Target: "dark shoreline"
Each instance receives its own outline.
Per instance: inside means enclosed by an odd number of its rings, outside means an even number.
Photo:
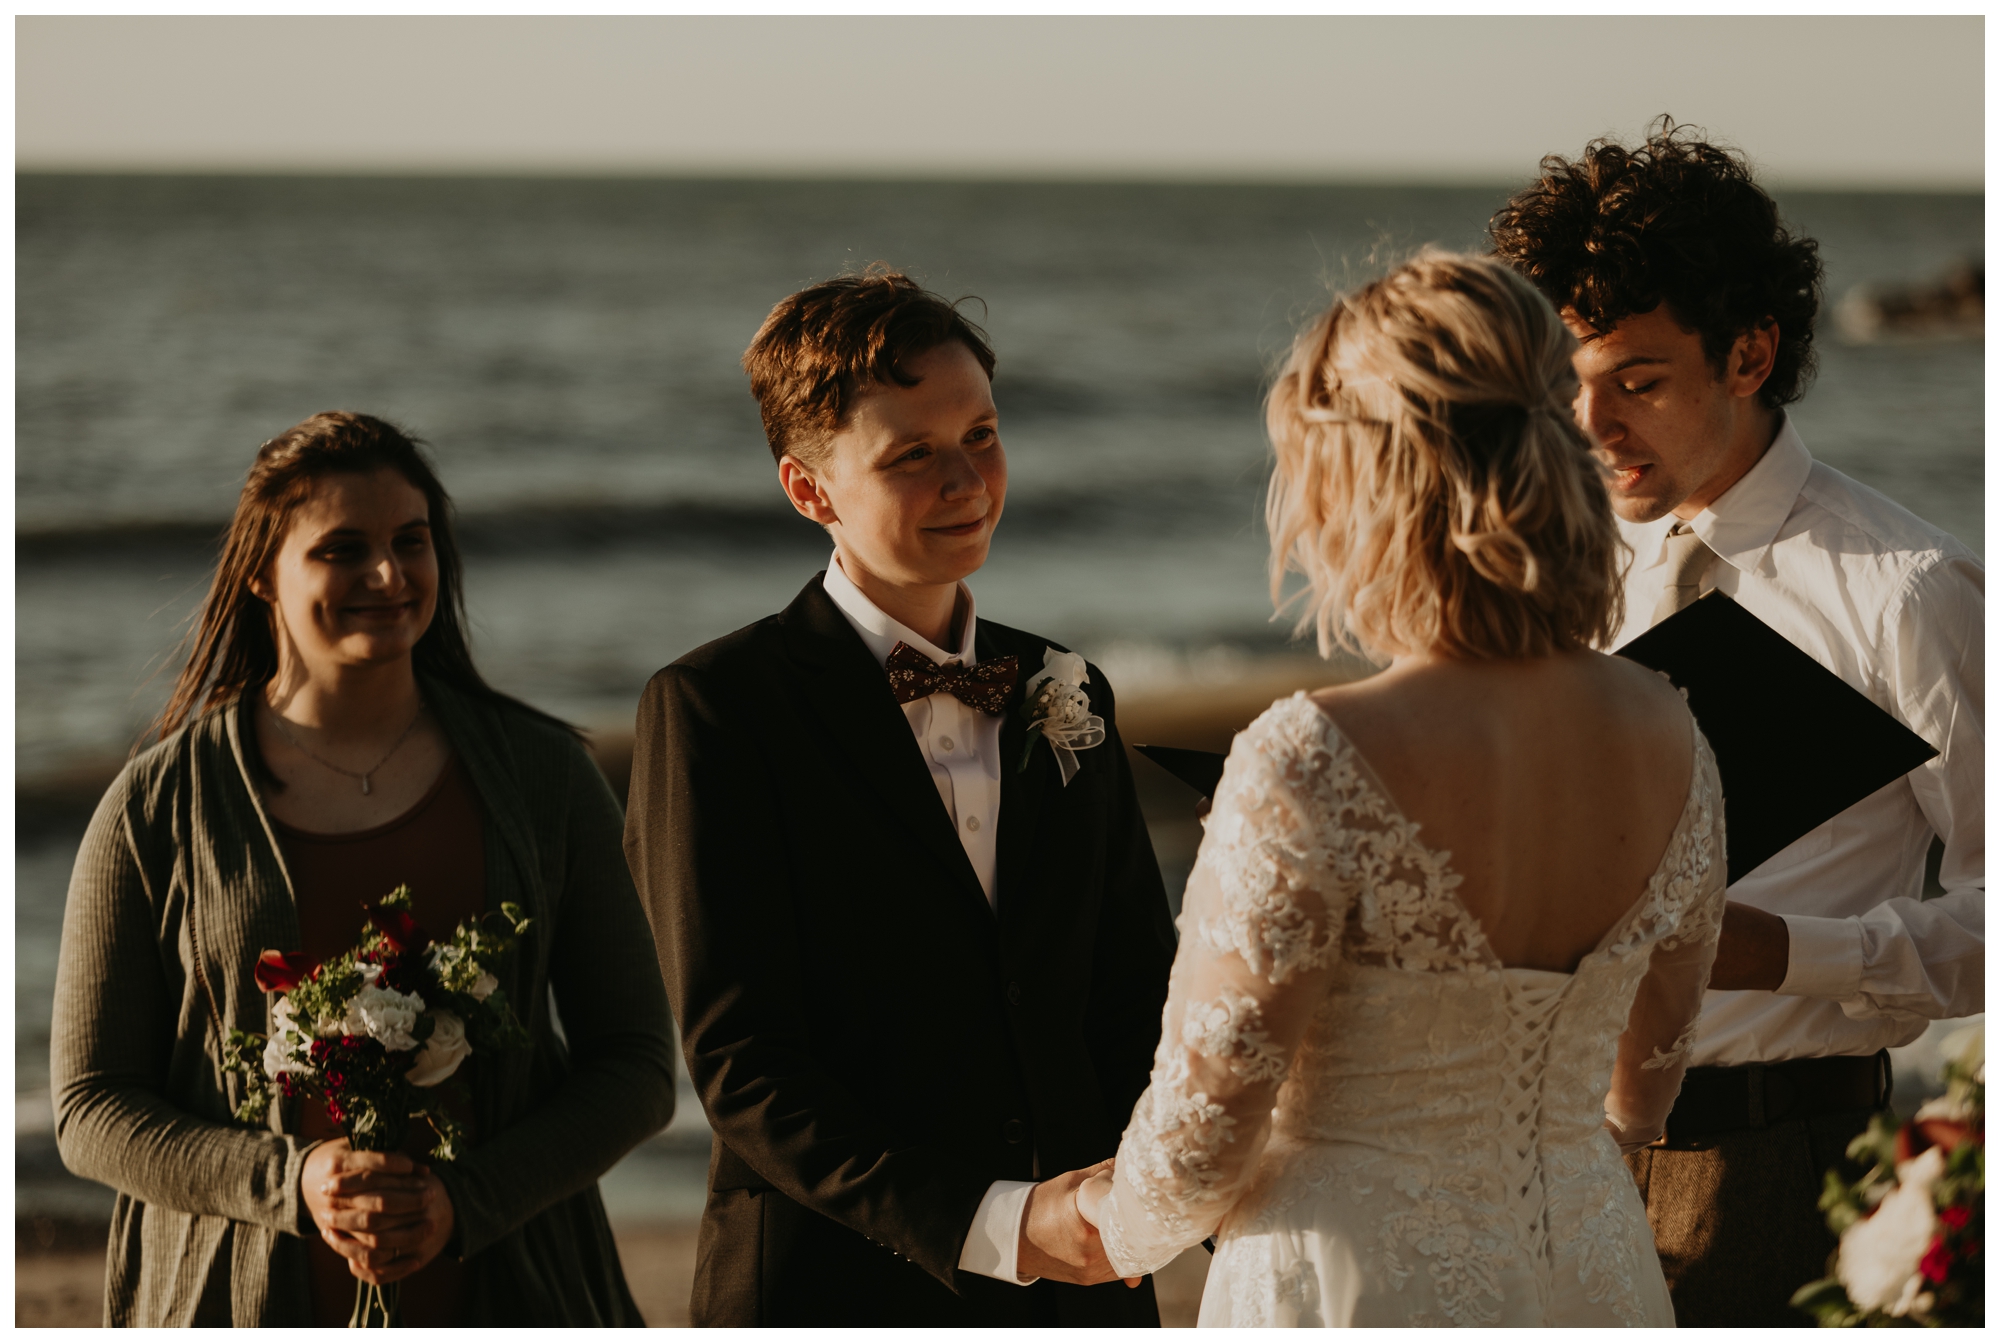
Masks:
[[[1233,681],[1122,696],[1118,726],[1128,745],[1146,742],[1225,752],[1233,735],[1276,699],[1299,689],[1350,679],[1362,669],[1342,663],[1331,664],[1303,655],[1272,658]],[[81,832],[126,758],[107,754],[79,759],[60,769],[18,779],[15,792],[17,843],[30,843]],[[590,750],[623,805],[633,757],[630,731],[603,730],[588,734]],[[1156,810],[1178,815],[1183,788],[1152,763],[1134,754],[1134,769],[1149,816]]]

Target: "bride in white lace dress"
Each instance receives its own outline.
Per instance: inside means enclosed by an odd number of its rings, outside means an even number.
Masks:
[[[1214,1234],[1200,1325],[1670,1326],[1674,1319],[1641,1201],[1620,1155],[1656,1138],[1678,1090],[1719,928],[1724,883],[1721,795],[1712,757],[1679,696],[1652,672],[1588,649],[1616,628],[1618,548],[1603,484],[1570,415],[1572,338],[1529,284],[1490,260],[1429,254],[1341,301],[1300,339],[1271,397],[1273,579],[1302,570],[1323,652],[1345,637],[1391,664],[1369,680],[1279,702],[1236,738],[1184,901],[1181,941],[1150,1086],[1124,1136],[1114,1170],[1078,1193],[1118,1273],[1147,1274]]]

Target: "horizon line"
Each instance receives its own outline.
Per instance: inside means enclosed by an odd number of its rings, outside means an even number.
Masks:
[[[17,161],[15,177],[232,178],[473,181],[678,181],[683,182],[992,185],[1420,188],[1509,191],[1536,180],[1531,174],[1510,177],[1478,171],[1399,172],[1375,169],[1246,171],[1239,169],[1146,170],[1038,165],[991,165],[974,170],[919,167],[900,169],[794,164],[763,165],[515,163],[511,164],[336,162],[314,164],[198,161],[179,163]],[[1788,192],[1984,196],[1984,180],[1930,175],[1901,178],[1765,174],[1760,183],[1774,194]]]

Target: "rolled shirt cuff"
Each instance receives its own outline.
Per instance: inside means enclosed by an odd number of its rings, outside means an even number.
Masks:
[[[958,1263],[959,1270],[1023,1285],[1036,1280],[1017,1277],[1019,1238],[1029,1194],[1035,1182],[1000,1180],[990,1186],[977,1209]]]
[[[1863,929],[1858,919],[1781,914],[1787,926],[1789,942],[1787,975],[1775,992],[1784,995],[1843,1000],[1857,996],[1861,990],[1864,954]]]

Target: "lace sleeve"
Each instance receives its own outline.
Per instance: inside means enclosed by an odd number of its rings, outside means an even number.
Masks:
[[[1101,1206],[1100,1228],[1108,1258],[1123,1277],[1152,1272],[1212,1233],[1241,1194],[1267,1137],[1275,1097],[1338,961],[1339,940],[1357,869],[1341,845],[1341,776],[1354,766],[1329,748],[1318,711],[1305,702],[1310,718],[1274,709],[1236,739],[1184,900],[1181,935],[1151,1079],[1121,1143],[1112,1191]]]
[[[1725,896],[1726,872],[1720,786],[1706,741],[1697,741],[1694,817],[1687,828],[1684,851],[1668,868],[1668,897],[1682,912],[1674,929],[1655,943],[1620,1042],[1606,1107],[1606,1125],[1624,1153],[1638,1150],[1659,1138],[1678,1094],[1697,1034],[1698,1018],[1718,942]]]

